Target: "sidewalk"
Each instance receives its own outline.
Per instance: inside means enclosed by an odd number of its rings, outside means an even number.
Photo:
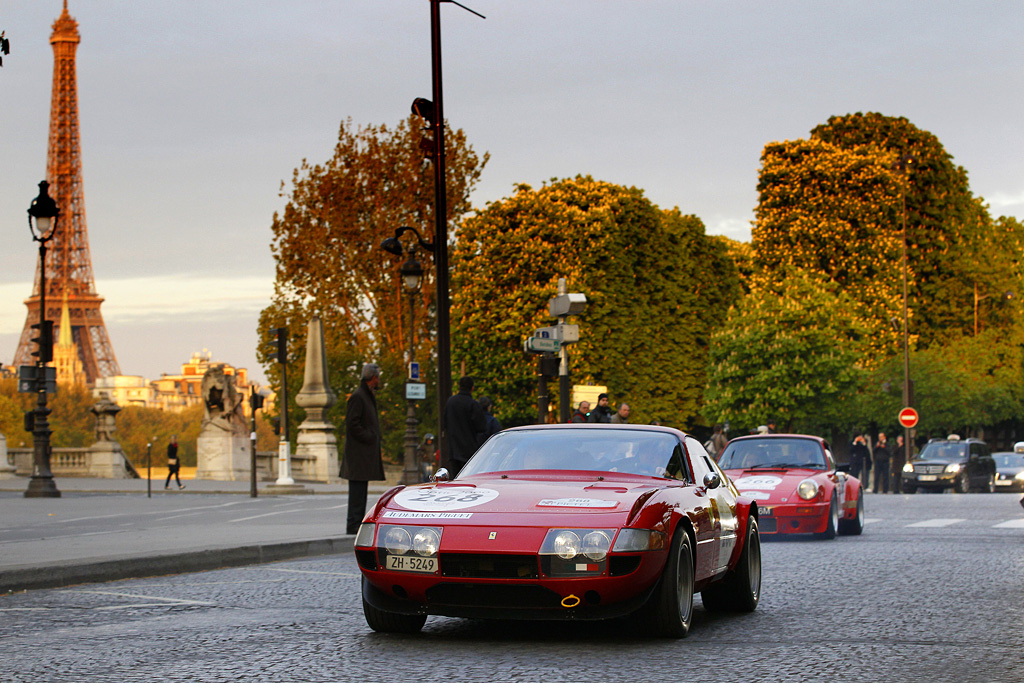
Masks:
[[[257,498],[250,497],[250,483],[182,479],[186,489],[165,491],[154,473],[151,497],[147,495],[147,479],[55,478],[60,498],[24,498],[28,477],[0,478],[0,593],[213,569],[351,551],[353,537],[344,533],[347,504],[347,482],[302,484],[306,492],[289,495],[275,495],[270,482],[258,482]],[[371,482],[368,507],[390,486],[390,482]]]

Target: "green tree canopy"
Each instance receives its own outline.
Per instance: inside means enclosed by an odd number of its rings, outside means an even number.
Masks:
[[[453,254],[453,366],[465,361],[467,372],[477,378],[480,391],[497,399],[496,413],[507,423],[526,423],[535,420],[535,360],[522,352],[523,341],[537,327],[553,324],[547,313],[547,301],[556,294],[558,277],[566,277],[570,290],[587,294],[588,310],[579,320],[581,341],[570,349],[573,383],[607,385],[614,404],[624,400],[632,406],[631,422],[645,422],[658,417],[664,424],[689,425],[698,417],[705,378],[708,339],[740,292],[737,272],[722,242],[708,238],[698,218],[657,208],[638,190],[582,177],[553,181],[537,190],[521,184],[512,197],[493,203],[463,224]]]
[[[738,427],[754,427],[773,418],[785,430],[811,431],[848,422],[850,418],[848,404],[865,376],[860,364],[866,339],[864,321],[856,315],[852,299],[835,283],[815,272],[792,270],[785,279],[755,278],[750,294],[730,311],[726,325],[713,337],[710,351],[711,375],[705,398],[707,404],[705,413],[712,422],[728,422]]]

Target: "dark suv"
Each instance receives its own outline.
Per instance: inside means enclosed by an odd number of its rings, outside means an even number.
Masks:
[[[918,490],[935,491],[951,488],[958,492],[965,493],[972,491],[995,492],[996,466],[987,444],[981,440],[972,438],[962,440],[952,434],[951,438],[930,440],[918,455],[903,467],[902,488],[904,493],[913,493]]]

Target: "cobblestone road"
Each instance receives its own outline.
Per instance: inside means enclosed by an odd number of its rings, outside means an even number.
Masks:
[[[1012,494],[868,496],[865,535],[826,541],[786,539],[764,542],[763,600],[755,614],[710,615],[698,603],[691,637],[681,641],[651,640],[631,635],[621,623],[578,624],[496,623],[431,617],[419,636],[379,635],[369,630],[362,617],[358,571],[351,555],[210,572],[37,591],[0,597],[0,681],[190,681],[415,681],[718,681],[1024,681],[1024,513]]]

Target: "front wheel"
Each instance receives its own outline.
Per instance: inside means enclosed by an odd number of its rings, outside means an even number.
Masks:
[[[956,491],[960,493],[969,493],[971,490],[969,477],[966,472],[961,472],[956,479]]]
[[[996,489],[995,476],[994,474],[990,474],[988,478],[987,483],[984,489],[984,492],[989,493],[995,493]]]
[[[836,535],[839,522],[838,516],[838,503],[835,494],[833,493],[828,514],[828,520],[826,528],[823,532],[816,534],[817,537],[827,540],[834,539]]]
[[[752,515],[748,520],[746,538],[743,550],[736,567],[725,576],[722,581],[713,584],[701,592],[702,601],[706,609],[713,611],[729,611],[750,612],[755,610],[759,601],[761,581],[761,557],[758,528],[756,520]]]
[[[386,633],[403,633],[407,634],[418,633],[424,625],[426,620],[426,615],[410,615],[384,611],[373,606],[363,596],[363,606],[364,616],[368,625],[375,631]]]
[[[865,517],[864,508],[864,500],[863,489],[858,491],[856,514],[854,518],[849,520],[840,520],[838,529],[840,534],[845,535],[861,535],[863,530]]]
[[[690,537],[681,525],[677,528],[672,544],[669,557],[659,583],[648,604],[649,622],[652,632],[658,636],[673,638],[684,638],[688,634],[692,621],[693,612],[694,562]]]

